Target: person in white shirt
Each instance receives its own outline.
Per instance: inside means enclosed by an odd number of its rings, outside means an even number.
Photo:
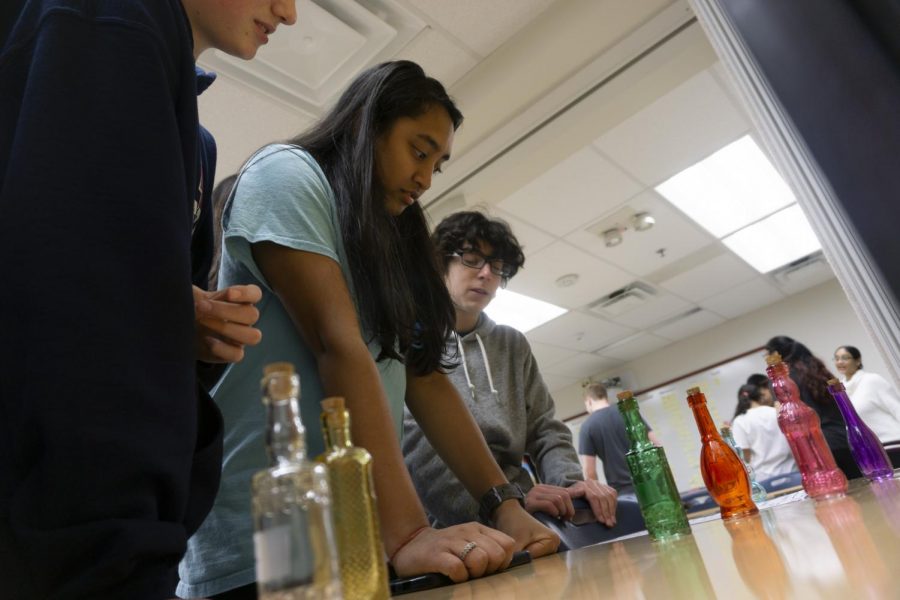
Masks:
[[[742,449],[745,461],[749,463],[760,481],[795,471],[797,467],[789,445],[778,425],[776,412],[772,395],[769,388],[746,384],[739,389],[738,402],[732,424],[732,431],[736,444]]]
[[[834,353],[835,367],[856,410],[865,423],[869,426],[882,442],[900,441],[900,396],[894,387],[883,377],[875,373],[864,371],[860,351],[854,346],[845,345],[837,348]]]

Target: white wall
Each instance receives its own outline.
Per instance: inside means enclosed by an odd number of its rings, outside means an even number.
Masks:
[[[835,279],[758,310],[734,319],[693,337],[679,341],[607,372],[596,374],[595,379],[628,373],[636,389],[645,389],[682,376],[765,344],[768,339],[776,335],[788,335],[807,345],[813,353],[823,360],[829,368],[833,367],[832,356],[834,349],[841,344],[850,344],[860,349],[866,370],[887,375],[887,370],[883,359],[850,306],[843,291]],[[559,419],[564,419],[584,412],[581,384],[575,384],[553,393]],[[760,357],[759,372],[764,372],[765,364]]]

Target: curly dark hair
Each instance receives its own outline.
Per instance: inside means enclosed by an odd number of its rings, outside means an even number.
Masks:
[[[445,274],[453,254],[467,244],[477,248],[479,241],[489,244],[493,250],[493,256],[501,259],[513,268],[510,278],[524,265],[525,259],[521,246],[507,223],[501,219],[491,218],[479,211],[461,211],[445,217],[439,224],[432,235],[432,239]]]
[[[778,352],[781,356],[783,361],[788,364],[791,370],[791,376],[799,387],[808,390],[814,401],[823,404],[833,403],[833,399],[827,388],[827,381],[835,377],[820,359],[813,355],[805,345],[787,336],[777,336],[772,338],[767,342],[766,349],[769,353]]]

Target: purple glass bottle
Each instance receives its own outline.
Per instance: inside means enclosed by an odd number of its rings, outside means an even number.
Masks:
[[[846,424],[846,430],[852,456],[865,477],[871,481],[878,481],[893,478],[893,468],[884,448],[877,437],[858,415],[849,398],[842,383],[836,379],[832,379],[827,382],[829,391],[834,398]]]

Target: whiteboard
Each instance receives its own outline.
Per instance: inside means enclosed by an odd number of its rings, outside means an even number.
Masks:
[[[687,403],[687,389],[699,386],[706,397],[711,416],[718,427],[731,420],[736,406],[738,389],[746,382],[748,376],[755,373],[765,373],[765,362],[760,348],[678,379],[640,392],[636,396],[642,416],[653,430],[665,449],[679,492],[705,486],[699,469],[700,443],[699,434],[692,412]],[[577,450],[579,430],[587,415],[583,414],[566,421],[566,425],[572,430],[574,443]],[[617,389],[609,388],[610,404],[615,405]],[[602,467],[599,474],[602,480]]]

